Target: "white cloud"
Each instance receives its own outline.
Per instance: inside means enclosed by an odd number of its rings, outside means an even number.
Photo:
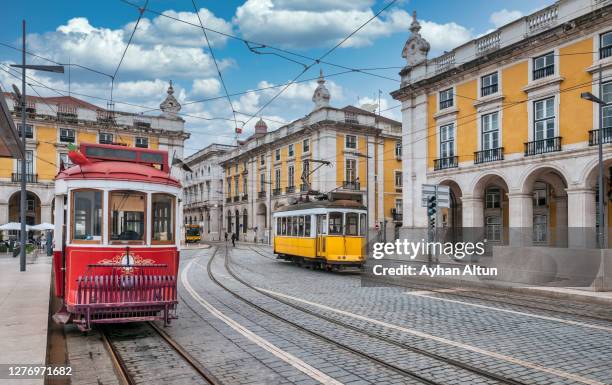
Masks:
[[[42,55],[58,61],[67,62],[69,57],[72,62],[92,67],[108,73],[113,73],[123,54],[128,37],[123,29],[111,29],[92,26],[86,18],[71,18],[66,25],[59,26],[56,31],[43,34],[29,34],[29,41],[31,49]],[[139,44],[133,42],[128,49],[122,64],[119,77],[130,77],[125,74],[129,73],[151,77],[178,77],[203,76],[215,74],[213,59],[200,48],[160,44],[149,45]],[[226,68],[232,64],[232,60],[220,60],[221,69]]]
[[[192,87],[191,92],[192,95],[201,96],[213,96],[218,94],[221,88],[221,85],[219,80],[215,78],[204,78],[202,79],[194,79],[192,83]]]
[[[498,28],[515,20],[519,18],[523,15],[521,11],[515,10],[508,10],[504,8],[504,9],[497,11],[492,13],[489,20],[496,28]]]

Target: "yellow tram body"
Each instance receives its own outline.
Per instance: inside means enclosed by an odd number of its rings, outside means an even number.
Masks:
[[[282,259],[293,261],[299,264],[309,265],[330,270],[350,266],[361,267],[365,260],[366,242],[365,238],[366,226],[366,209],[359,202],[344,200],[337,201],[322,201],[298,203],[281,208],[273,214],[275,228],[274,241],[274,252]]]

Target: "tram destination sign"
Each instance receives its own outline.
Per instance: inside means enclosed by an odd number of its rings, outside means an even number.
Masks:
[[[422,207],[427,207],[427,202],[430,197],[436,196],[436,199],[438,207],[450,208],[450,190],[449,186],[426,184],[422,184]]]

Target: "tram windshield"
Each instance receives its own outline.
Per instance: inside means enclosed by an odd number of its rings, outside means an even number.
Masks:
[[[73,196],[73,216],[72,239],[82,241],[95,241],[99,242],[101,238],[102,208],[102,191],[86,190],[84,191],[74,191]]]
[[[111,213],[110,241],[144,241],[145,225],[146,195],[142,193],[134,191],[120,191],[116,192],[111,192],[109,198],[109,202]]]
[[[174,197],[166,194],[152,194],[152,242],[157,243],[172,242],[174,239],[173,231],[174,225]],[[200,227],[195,227],[198,233],[192,235],[199,235]]]

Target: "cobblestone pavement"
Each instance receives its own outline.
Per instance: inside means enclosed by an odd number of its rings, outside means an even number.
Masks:
[[[78,330],[75,325],[66,325],[65,329],[68,360],[73,372],[71,379],[71,385],[120,385],[114,371],[112,362],[101,340],[100,334],[95,330],[91,331],[86,335]]]
[[[612,323],[573,316],[498,303],[488,303],[483,299],[471,300],[494,307],[515,310],[516,314],[485,308],[477,308],[464,303],[448,302],[417,295],[408,295],[406,289],[394,287],[361,287],[358,275],[336,274],[310,270],[287,263],[274,260],[269,248],[255,247],[265,255],[256,254],[251,247],[240,245],[232,254],[232,264],[239,275],[252,284],[335,309],[339,309],[416,331],[417,335],[403,332],[310,305],[300,304],[310,309],[364,329],[403,342],[528,383],[539,384],[612,383],[612,370],[609,364],[612,360]],[[432,338],[425,338],[422,334],[474,347],[476,351],[445,343]],[[538,319],[517,312],[545,315],[553,319]],[[600,325],[609,330],[594,329],[584,326],[579,323]],[[555,318],[576,321],[576,325],[559,322]],[[469,302],[465,297],[460,302]]]

